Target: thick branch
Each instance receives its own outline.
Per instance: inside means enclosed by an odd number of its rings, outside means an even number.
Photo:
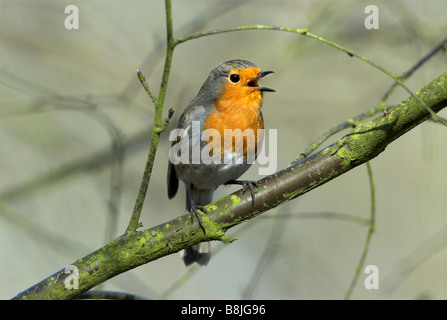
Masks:
[[[173,253],[197,243],[209,240],[231,241],[225,235],[226,230],[297,197],[374,158],[384,150],[386,146],[431,116],[430,112],[412,96],[394,108],[387,115],[359,125],[348,134],[332,145],[298,163],[259,181],[253,209],[250,192],[238,191],[206,206],[208,214],[202,216],[202,221],[207,232],[204,233],[196,221],[192,224],[189,213],[165,223],[147,230],[128,233],[116,239],[97,251],[72,263],[79,270],[79,289],[67,289],[64,282],[70,274],[65,274],[63,269],[15,297],[15,299],[70,299],[123,272]],[[416,97],[434,112],[438,112],[447,106],[447,72],[417,92]]]

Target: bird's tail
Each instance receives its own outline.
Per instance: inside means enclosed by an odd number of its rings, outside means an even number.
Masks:
[[[209,242],[203,242],[196,245],[190,247],[181,251],[180,254],[186,266],[188,266],[195,262],[201,265],[207,265],[211,257],[211,251]],[[198,189],[191,190],[191,185],[186,186],[186,210],[189,212],[191,209],[191,203],[192,195],[195,204],[199,206],[204,206],[212,202],[213,194],[216,189],[208,189],[204,190]]]

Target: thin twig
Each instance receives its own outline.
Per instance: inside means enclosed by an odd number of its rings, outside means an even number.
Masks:
[[[370,220],[368,219],[352,215],[333,212],[304,212],[302,213],[291,213],[286,216],[273,216],[269,215],[261,216],[260,219],[286,219],[284,218],[291,219],[295,218],[302,219],[318,219],[337,220],[341,220],[368,226],[370,225]]]
[[[158,147],[159,137],[163,130],[162,117],[163,107],[167,89],[170,72],[173,53],[175,45],[173,34],[171,0],[165,0],[166,23],[167,35],[167,42],[165,62],[159,93],[155,103],[155,113],[151,144],[149,150],[142,180],[130,221],[127,228],[126,233],[127,234],[134,232],[141,226],[140,219],[143,206],[150,180],[154,163],[156,152]]]
[[[431,50],[414,65],[409,69],[401,75],[398,77],[402,80],[406,80],[407,79],[418,69],[427,61],[442,49],[444,48],[447,43],[447,38],[444,39],[444,40],[439,43],[436,47]],[[391,93],[393,92],[395,87],[397,86],[397,82],[394,82],[384,95],[382,98],[382,101],[386,101]]]
[[[419,267],[425,263],[437,253],[442,250],[447,246],[447,225],[443,225],[439,230],[439,231],[432,235],[412,252],[398,263],[388,275],[381,280],[381,288],[386,295],[390,295],[400,286],[404,283],[406,277],[407,277]]]
[[[372,116],[381,111],[383,111],[386,105],[385,102],[394,89],[399,83],[394,82],[384,95],[379,103],[376,107],[372,108],[366,112],[360,114],[351,119],[349,119],[329,129],[314,141],[300,154],[298,158],[291,163],[291,165],[305,158],[311,154],[326,140],[333,135],[343,130],[356,125],[360,121]],[[406,80],[420,67],[444,47],[447,42],[447,38],[446,38],[410,68],[400,76],[399,76],[401,80]],[[437,116],[438,120],[430,119],[432,121],[443,123],[447,123],[447,119]]]
[[[366,163],[370,185],[371,208],[370,211],[370,226],[367,235],[363,251],[356,269],[355,274],[353,278],[350,286],[345,296],[345,299],[350,299],[352,295],[354,289],[357,283],[363,268],[369,248],[372,236],[375,231],[375,215],[376,207],[375,186],[371,166],[369,161]]]
[[[360,114],[337,125],[332,127],[324,133],[309,145],[290,165],[293,165],[309,156],[311,154],[322,144],[330,137],[337,133],[349,128],[355,127],[359,122],[365,119],[370,117],[375,114],[380,110],[383,110],[384,106],[381,102],[376,107],[372,108],[368,111]]]
[[[271,263],[272,263],[275,256],[278,253],[279,245],[284,234],[284,230],[286,225],[286,221],[282,218],[286,219],[290,217],[290,213],[278,213],[274,218],[281,217],[275,221],[268,239],[267,240],[265,247],[254,270],[241,295],[241,299],[244,300],[252,299],[255,291],[259,284],[263,274],[264,274]]]
[[[334,42],[328,40],[320,36],[311,33],[306,29],[300,29],[277,26],[259,25],[251,25],[220,29],[198,33],[180,38],[174,41],[176,46],[187,41],[211,35],[230,32],[252,30],[269,30],[290,32],[303,35],[319,41],[335,48],[346,53],[351,57],[355,57],[363,61],[389,76],[423,106],[424,106],[431,115],[435,121],[438,121],[447,126],[447,122],[445,122],[441,119],[421,100],[404,84],[399,76],[389,71],[371,60],[356,53]]]
[[[157,101],[157,98],[149,86],[145,79],[145,77],[139,69],[137,69],[137,75],[140,81],[140,82],[149,96],[153,102],[155,105]]]

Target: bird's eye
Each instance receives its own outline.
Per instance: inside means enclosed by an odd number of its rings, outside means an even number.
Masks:
[[[236,74],[231,74],[229,77],[230,81],[233,83],[238,83],[240,80],[240,76]]]

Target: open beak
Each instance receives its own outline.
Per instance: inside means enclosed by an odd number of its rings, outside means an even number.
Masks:
[[[264,77],[267,75],[274,73],[273,71],[262,71],[264,72],[260,72],[257,76],[253,78],[248,82],[248,86],[256,88],[256,90],[263,91],[271,92],[275,92],[275,90],[270,88],[264,87],[258,85],[258,81],[259,79]]]

